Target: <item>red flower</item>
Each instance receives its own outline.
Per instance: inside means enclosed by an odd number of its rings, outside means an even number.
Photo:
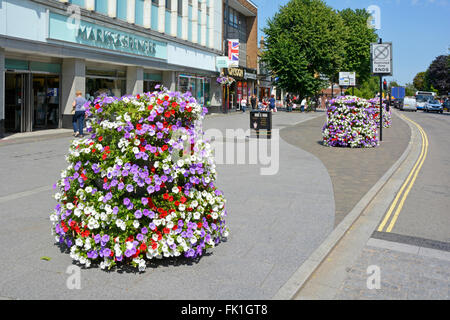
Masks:
[[[101,142],[103,139],[103,137],[101,136],[97,139]]]
[[[166,145],[164,145],[160,148],[164,151],[166,151],[168,148],[168,146]]]
[[[140,95],[139,94],[135,97],[138,99],[140,99]]]
[[[147,246],[143,241],[139,248],[141,252],[142,251],[146,251],[147,247]]]
[[[165,234],[169,234],[170,233],[170,229],[166,227],[163,229],[163,231]]]
[[[180,199],[181,203],[183,203],[184,204],[187,200],[183,195]]]
[[[142,130],[142,124],[136,124],[136,130]]]

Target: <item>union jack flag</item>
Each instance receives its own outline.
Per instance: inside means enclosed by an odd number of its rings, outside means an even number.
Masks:
[[[229,62],[230,66],[238,66],[239,64],[239,40],[228,40],[228,54]]]

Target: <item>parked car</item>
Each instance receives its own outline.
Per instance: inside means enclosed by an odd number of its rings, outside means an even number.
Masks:
[[[425,109],[424,107],[425,112],[437,112],[442,114],[443,112],[443,107],[439,101],[434,99],[430,99],[425,105]]]
[[[400,110],[417,111],[417,102],[415,97],[410,96],[406,96],[403,100],[401,104],[399,107]]]
[[[400,107],[403,103],[403,98],[397,98],[393,100],[393,104],[394,108],[400,109]]]

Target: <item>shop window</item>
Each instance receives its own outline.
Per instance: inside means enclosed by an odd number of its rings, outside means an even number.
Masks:
[[[190,92],[195,99],[196,99],[199,104],[204,105],[210,105],[210,79],[205,77],[194,76],[184,75],[180,75],[178,78],[178,90],[183,93]]]
[[[167,11],[170,11],[171,9],[171,0],[165,0],[165,7]]]
[[[126,20],[127,16],[127,0],[117,0],[117,18],[124,20]]]
[[[95,3],[95,11],[106,15],[108,12],[108,0],[96,0]]]
[[[135,5],[135,24],[138,25],[143,25],[144,9],[144,0],[136,0]]]
[[[86,99],[92,101],[100,95],[105,94],[109,96],[113,96],[120,97],[126,94],[126,71],[110,70],[106,70],[86,69]]]
[[[183,4],[183,0],[177,0],[178,2],[177,7],[177,11],[179,16],[182,16]]]

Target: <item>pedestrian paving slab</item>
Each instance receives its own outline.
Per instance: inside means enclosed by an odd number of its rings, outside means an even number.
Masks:
[[[383,140],[378,147],[361,149],[355,148],[334,148],[323,146],[321,130],[326,120],[325,115],[297,125],[281,129],[281,137],[289,143],[316,156],[325,165],[332,180],[336,207],[336,216],[335,225],[337,226],[359,201],[398,159],[402,155],[409,143],[411,133],[407,124],[394,113],[392,117],[392,127],[383,129]]]
[[[434,257],[424,256],[419,254],[419,247],[412,246],[416,253],[409,250],[404,250],[405,245],[401,246],[394,243],[390,243],[390,250],[385,244],[381,245],[376,241],[370,239],[353,266],[349,269],[345,280],[333,299],[342,299],[351,300],[356,299],[361,300],[376,299],[383,300],[390,299],[431,300],[445,300],[449,299],[450,287],[450,261]],[[367,269],[371,266],[377,266],[380,271],[380,288],[368,288],[367,282],[370,274]]]

